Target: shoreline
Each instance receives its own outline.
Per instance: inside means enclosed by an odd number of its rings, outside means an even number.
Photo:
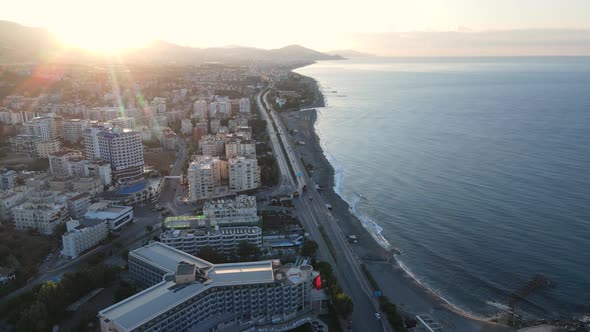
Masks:
[[[354,206],[345,200],[337,191],[336,171],[334,167],[332,157],[327,154],[322,144],[321,134],[317,131],[318,112],[315,108],[324,107],[323,95],[317,81],[310,77],[305,76],[315,82],[317,92],[322,98],[322,103],[315,103],[304,110],[289,111],[280,113],[281,119],[289,130],[297,129],[295,136],[297,141],[306,142],[302,145],[296,144],[295,146],[314,179],[321,189],[321,194],[325,201],[333,207],[332,212],[344,234],[353,234],[357,236],[359,243],[351,245],[361,262],[365,264],[382,289],[383,293],[389,297],[405,315],[429,314],[449,331],[514,331],[514,329],[471,314],[462,310],[423,284],[399,262],[391,249],[384,248],[363,224],[362,218],[353,210]],[[395,248],[395,244],[391,244],[391,248]]]

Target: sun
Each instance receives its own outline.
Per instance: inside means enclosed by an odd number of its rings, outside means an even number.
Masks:
[[[150,41],[140,33],[136,32],[129,27],[119,27],[107,24],[90,25],[79,26],[58,32],[65,44],[70,47],[84,49],[95,53],[110,54],[119,53],[129,49],[141,46]]]

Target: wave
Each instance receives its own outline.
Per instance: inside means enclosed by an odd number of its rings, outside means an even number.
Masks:
[[[361,193],[354,191],[350,198],[343,194],[342,185],[344,173],[344,169],[340,164],[335,156],[330,153],[327,147],[326,140],[322,135],[320,128],[320,115],[326,108],[316,108],[317,115],[314,129],[324,156],[334,170],[334,181],[333,190],[339,196],[349,205],[350,212],[357,218],[379,245],[388,250],[392,249],[393,247],[382,234],[383,228],[369,216],[360,211],[358,207],[358,203],[368,199]],[[455,311],[478,320],[488,320],[497,316],[486,317],[464,310],[450,300],[441,295],[439,291],[429,286],[420,279],[396,256],[393,257],[399,267],[413,280],[424,289],[433,294],[444,302]],[[489,302],[490,307],[498,307]]]
[[[332,167],[334,171],[334,180],[333,191],[339,196],[349,205],[350,212],[360,221],[363,226],[375,240],[379,245],[388,250],[392,249],[392,245],[388,242],[382,234],[383,228],[370,217],[358,209],[358,203],[361,198],[366,200],[366,197],[359,193],[355,192],[352,198],[349,198],[344,195],[342,191],[342,183],[344,172],[344,168],[339,164],[337,160],[329,151],[326,145],[326,141],[322,136],[319,126],[322,108],[318,108],[314,129],[324,156]]]

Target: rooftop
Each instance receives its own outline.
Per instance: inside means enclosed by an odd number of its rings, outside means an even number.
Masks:
[[[273,261],[261,261],[240,263],[218,264],[213,264],[158,242],[154,242],[133,251],[129,255],[149,262],[173,273],[180,269],[184,270],[183,265],[189,266],[193,265],[202,270],[207,270],[208,281],[203,283],[197,281],[186,284],[178,284],[173,281],[165,280],[127,299],[99,312],[99,315],[116,323],[127,329],[131,329],[144,323],[156,316],[193,297],[197,294],[211,287],[226,285],[269,283],[275,282],[274,267]],[[188,263],[178,265],[182,262]]]

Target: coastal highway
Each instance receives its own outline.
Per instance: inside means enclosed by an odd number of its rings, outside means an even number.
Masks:
[[[315,186],[313,179],[309,177],[296,150],[293,148],[287,131],[267,99],[268,90],[259,94],[257,98],[263,118],[270,118],[274,123],[277,129],[276,138],[282,140],[286,153],[278,146],[275,153],[278,163],[290,163],[297,176],[294,180],[288,166],[279,166],[283,178],[289,178],[295,188],[302,188],[304,184],[307,188],[300,196],[293,199],[297,214],[312,239],[318,243],[320,258],[331,264],[343,290],[353,298],[354,308],[352,316],[352,330],[357,331],[365,330],[370,331],[393,331],[385,317],[379,320],[375,316],[375,312],[380,312],[378,303],[366,278],[360,268],[360,262],[350,247],[345,237]],[[334,257],[330,254],[330,250],[319,229],[322,224],[326,235],[332,245]],[[272,127],[271,123],[266,127]]]
[[[290,195],[295,191],[295,183],[290,173],[288,164],[281,147],[279,140],[279,134],[276,132],[271,120],[262,101],[263,97],[267,92],[269,90],[264,90],[257,94],[256,99],[262,120],[265,120],[267,124],[266,129],[270,140],[273,153],[276,158],[280,173],[279,185],[271,194],[271,196]]]

